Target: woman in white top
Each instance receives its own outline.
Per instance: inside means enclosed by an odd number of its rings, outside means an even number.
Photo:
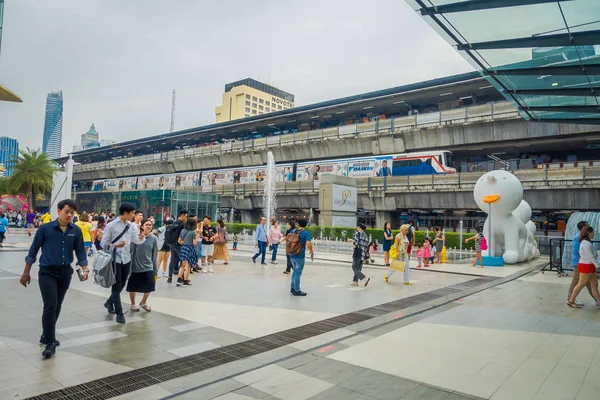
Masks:
[[[396,250],[398,255],[397,260],[405,262],[405,267],[403,275],[405,285],[413,285],[410,281],[410,270],[408,248],[409,241],[407,235],[410,226],[407,224],[401,226],[400,231],[396,237],[393,246]],[[390,268],[384,275],[384,277],[386,284],[389,280],[389,277],[396,272]]]
[[[592,295],[596,301],[597,307],[600,308],[600,294],[598,290],[598,277],[596,272],[600,265],[597,251],[591,241],[594,237],[594,230],[590,225],[581,230],[579,239],[580,243],[580,258],[578,266],[579,274],[579,280],[577,286],[574,288],[567,304],[573,308],[582,308],[582,306],[575,303],[576,298],[580,292],[589,282],[591,285],[591,291]]]

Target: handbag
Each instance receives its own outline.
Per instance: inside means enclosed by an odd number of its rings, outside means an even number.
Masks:
[[[398,272],[404,272],[406,265],[406,263],[402,261],[399,261],[395,259],[391,259],[390,269],[391,269]]]
[[[398,251],[397,251],[396,247],[392,246],[389,251],[389,254],[390,258],[394,260],[397,259],[398,255]]]
[[[122,238],[125,233],[129,230],[130,224],[127,224],[123,230],[110,244],[107,248],[98,251],[98,254],[96,255],[92,264],[92,268],[94,272],[94,282],[100,286],[106,288],[112,287],[116,281],[115,272],[113,264],[116,257],[116,249],[112,245]]]
[[[213,244],[218,245],[225,244],[226,242],[222,232],[218,232],[213,241]]]

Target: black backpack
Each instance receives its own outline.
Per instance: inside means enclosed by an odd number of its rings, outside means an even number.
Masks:
[[[181,224],[177,223],[172,223],[174,224],[169,225],[166,230],[165,233],[165,243],[170,246],[178,245],[178,241],[182,228]]]

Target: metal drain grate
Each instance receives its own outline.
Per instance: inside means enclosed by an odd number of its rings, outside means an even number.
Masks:
[[[168,381],[275,349],[338,329],[343,328],[377,317],[431,301],[449,295],[458,293],[500,279],[493,277],[482,277],[469,281],[356,311],[261,337],[169,361],[114,375],[29,398],[31,400],[105,400]]]

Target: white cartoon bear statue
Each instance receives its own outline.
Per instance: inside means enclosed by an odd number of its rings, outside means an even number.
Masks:
[[[481,210],[489,214],[491,205],[491,213],[486,220],[483,233],[486,237],[491,250],[491,254],[495,256],[501,256],[506,264],[513,264],[531,259],[535,255],[533,235],[527,227],[522,218],[531,216],[531,209],[527,203],[522,204],[523,196],[523,189],[519,180],[511,173],[499,170],[486,173],[477,182],[474,189],[474,199]],[[491,236],[489,229],[491,217]]]
[[[513,213],[515,215],[524,223],[528,232],[527,237],[525,244],[524,251],[527,261],[539,256],[539,251],[537,248],[537,243],[534,236],[537,229],[535,225],[531,220],[532,212],[530,205],[523,199],[520,204],[517,208]]]

